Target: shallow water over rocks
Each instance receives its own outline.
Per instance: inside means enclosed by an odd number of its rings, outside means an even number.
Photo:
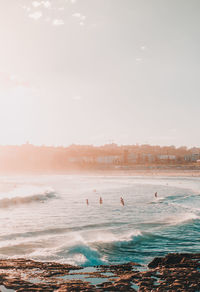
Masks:
[[[23,259],[7,260],[0,260],[0,285],[2,292],[38,291],[49,292],[58,291],[56,292],[73,291],[142,291],[146,292],[155,291],[159,292],[166,291],[182,291],[194,292],[199,291],[200,287],[200,254],[169,254],[165,257],[161,258],[156,258],[150,263],[146,271],[139,271],[138,265],[132,262],[124,264],[96,266],[91,269],[68,265],[48,262],[37,262],[30,260]]]

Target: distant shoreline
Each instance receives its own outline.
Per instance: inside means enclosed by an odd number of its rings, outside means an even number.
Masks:
[[[165,176],[166,177],[200,177],[200,170],[177,170],[171,169],[165,170],[161,169],[163,170],[117,170],[111,171],[107,170],[101,171],[97,171],[88,173],[88,175],[105,175],[124,176],[145,176],[149,177],[150,176],[161,177]]]
[[[35,176],[44,175],[70,175],[91,176],[134,176],[155,177],[200,177],[200,169],[196,170],[184,169],[128,169],[122,170],[124,169],[92,170],[80,170],[76,169],[78,170],[60,171],[34,171],[12,172],[0,173],[0,176],[6,176],[37,175]]]

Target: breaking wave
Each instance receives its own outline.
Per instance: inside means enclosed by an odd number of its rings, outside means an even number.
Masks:
[[[142,233],[138,230],[130,232],[124,233],[123,235],[115,234],[111,232],[103,231],[103,229],[100,233],[96,232],[83,234],[79,233],[71,234],[71,240],[64,243],[57,251],[57,256],[66,258],[68,263],[79,265],[88,266],[107,264],[106,255],[112,252],[116,247],[125,246],[135,240],[138,236],[142,236]]]
[[[0,208],[6,208],[23,204],[28,204],[34,202],[43,202],[45,201],[53,198],[56,197],[56,194],[54,190],[52,189],[48,190],[47,190],[36,193],[32,193],[25,195],[19,195],[1,198],[0,201]]]
[[[12,188],[0,192],[1,227],[0,238],[0,257],[24,257],[36,260],[61,262],[84,266],[115,263],[122,263],[130,261],[141,263],[149,262],[152,258],[172,251],[181,252],[199,251],[199,236],[200,216],[199,193],[193,192],[179,186],[179,180],[163,180],[163,184],[170,184],[162,186],[153,183],[147,185],[141,181],[136,184],[134,178],[127,179],[117,178],[75,177],[69,180],[67,176],[45,176],[34,178],[29,177],[17,178],[10,182]],[[121,207],[119,197],[123,195],[125,202],[125,206]],[[100,207],[98,196],[103,196],[103,203]],[[86,206],[85,199],[89,199],[90,204]],[[154,197],[155,191],[158,191],[158,198]],[[195,181],[195,184],[200,186],[200,181]],[[92,191],[97,188],[97,195]],[[174,187],[169,183],[178,185]],[[160,184],[160,179],[155,180]]]

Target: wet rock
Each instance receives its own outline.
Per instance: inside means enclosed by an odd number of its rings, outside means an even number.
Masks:
[[[153,259],[153,261],[148,264],[148,267],[151,268],[155,268],[159,266],[162,262],[162,258],[157,257]]]
[[[0,260],[0,284],[9,289],[12,289],[17,292],[40,291],[45,292],[58,291],[56,292],[73,291],[95,291],[99,292],[106,291],[142,291],[146,292],[155,291],[159,292],[170,291],[176,291],[193,292],[200,291],[200,254],[170,254],[164,257],[156,258],[149,264],[149,270],[142,272],[135,270],[137,264],[133,263],[128,263],[120,265],[100,266],[93,268],[94,272],[81,272],[82,267],[68,265],[56,263],[49,263],[37,262],[30,260],[21,259],[7,260]]]
[[[133,272],[120,276],[117,280],[116,278],[115,282],[125,281],[129,282],[134,279],[137,278],[139,273],[137,272]]]
[[[193,267],[197,267],[198,265],[198,260],[200,257],[199,253],[195,255],[191,254],[180,254],[176,253],[174,254],[169,254],[163,258],[159,257],[154,258],[154,260],[153,261],[149,263],[148,267],[151,268],[162,267],[160,266],[169,267],[188,267],[186,268]],[[194,261],[194,259],[197,259],[197,261]]]

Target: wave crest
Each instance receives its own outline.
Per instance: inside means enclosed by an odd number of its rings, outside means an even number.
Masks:
[[[16,196],[5,198],[0,199],[0,208],[7,208],[11,206],[21,205],[22,204],[26,204],[34,202],[43,202],[49,199],[56,197],[55,191],[53,190],[45,190],[47,191],[37,193],[35,194],[30,194],[26,196]]]

